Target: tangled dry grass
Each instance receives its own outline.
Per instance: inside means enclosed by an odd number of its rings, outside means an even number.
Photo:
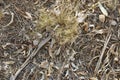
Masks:
[[[0,0],[0,80],[120,80],[120,1],[118,0],[60,0]]]

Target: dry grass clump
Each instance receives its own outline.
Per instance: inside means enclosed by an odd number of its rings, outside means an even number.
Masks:
[[[2,11],[1,10],[0,13],[0,21],[2,17],[3,19],[4,15]]]
[[[40,9],[40,15],[39,19],[40,18],[38,22],[39,26],[37,28],[41,29],[42,30],[44,29],[49,30],[53,30],[55,33],[55,37],[59,42],[59,44],[65,44],[65,43],[73,41],[77,36],[78,32],[78,26],[79,22],[77,20],[77,16],[75,15],[76,11],[75,13],[75,7],[77,6],[71,5],[73,4],[68,1],[61,1],[57,3],[56,2],[56,7],[53,8],[48,10],[45,8]]]

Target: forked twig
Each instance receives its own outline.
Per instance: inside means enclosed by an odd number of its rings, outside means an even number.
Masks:
[[[37,50],[32,52],[28,58],[26,60],[17,71],[15,74],[16,75],[11,76],[10,80],[16,80],[17,77],[22,70],[27,66],[30,61],[38,52],[51,38],[51,36],[48,36],[47,38],[39,43]]]

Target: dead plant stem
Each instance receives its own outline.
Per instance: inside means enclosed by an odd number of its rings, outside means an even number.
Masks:
[[[104,54],[107,47],[109,41],[111,37],[111,33],[108,33],[107,37],[105,42],[100,56],[95,69],[94,71],[96,75],[100,67]]]
[[[48,37],[44,40],[39,43],[37,50],[32,52],[28,58],[26,60],[17,71],[15,74],[15,76],[14,74],[10,80],[16,80],[17,77],[22,70],[28,65],[30,61],[38,52],[51,38],[51,36],[50,36]]]

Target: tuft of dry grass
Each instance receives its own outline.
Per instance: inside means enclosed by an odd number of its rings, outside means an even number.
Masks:
[[[38,28],[42,30],[44,29],[49,30],[54,30],[55,34],[54,34],[56,39],[61,45],[66,43],[69,42],[70,42],[76,38],[78,34],[78,28],[79,22],[77,20],[77,16],[75,15],[76,11],[75,13],[75,7],[77,7],[73,5],[68,1],[61,1],[56,5],[58,6],[53,8],[49,10],[48,10],[44,8],[40,9],[40,15],[38,23],[40,25],[36,28]]]

